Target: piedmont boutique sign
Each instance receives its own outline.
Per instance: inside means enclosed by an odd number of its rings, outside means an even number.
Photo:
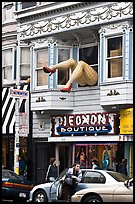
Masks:
[[[51,135],[54,136],[78,136],[88,135],[103,134],[114,134],[115,120],[116,122],[115,118],[116,114],[114,113],[102,112],[104,113],[94,113],[80,114],[62,115],[55,115],[51,116],[51,124],[52,122]]]

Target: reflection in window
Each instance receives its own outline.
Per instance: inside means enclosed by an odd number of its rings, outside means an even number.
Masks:
[[[80,48],[79,51],[79,61],[81,60],[87,63],[88,64],[98,72],[98,47],[96,44],[95,46]]]
[[[43,72],[43,68],[44,66],[48,66],[48,49],[46,48],[42,49],[40,49],[36,50],[36,70],[37,82],[37,86],[49,85],[48,84],[48,74]]]
[[[22,2],[22,9],[28,8],[31,7],[36,6],[36,3],[38,2]]]
[[[64,67],[60,70],[59,68],[58,73],[58,85],[65,85],[69,79],[69,69],[65,69],[64,71]],[[62,62],[63,61],[68,60],[70,57],[70,49],[66,49],[66,48],[64,49],[58,49],[58,63]]]
[[[3,2],[2,17],[2,22],[6,21],[10,21],[14,19],[14,9],[13,2]]]
[[[22,47],[24,48],[21,48],[20,53],[21,56],[20,61],[20,72],[21,80],[27,80],[30,76],[30,49],[26,47]]]
[[[3,51],[2,52],[2,78],[10,81],[12,80],[12,49],[7,49]]]
[[[108,73],[108,78],[119,77],[123,76],[122,75],[122,36],[118,37],[112,38],[108,38],[107,41],[107,57]]]

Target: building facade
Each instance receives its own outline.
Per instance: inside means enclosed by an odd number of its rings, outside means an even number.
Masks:
[[[81,150],[85,158],[85,168],[91,168],[91,159],[97,158],[102,169],[104,152],[105,148],[108,148],[109,156],[109,168],[115,171],[119,171],[119,164],[123,158],[127,158],[128,175],[133,176],[133,75],[133,2],[35,2],[17,2],[15,15],[17,23],[17,32],[18,52],[23,46],[29,49],[30,79],[30,103],[31,119],[30,123],[32,142],[32,150],[31,167],[33,172],[32,177],[35,183],[42,183],[47,169],[50,157],[56,157],[60,172],[65,168],[72,165],[76,160],[84,160],[80,155]],[[90,65],[98,74],[98,82],[94,85],[79,85],[75,79],[72,84],[72,88],[70,92],[61,92],[60,90],[72,76],[72,69],[57,69],[55,73],[51,75],[43,71],[43,66],[51,66],[69,59],[72,58],[78,62],[81,60]],[[17,58],[18,65],[21,64]]]

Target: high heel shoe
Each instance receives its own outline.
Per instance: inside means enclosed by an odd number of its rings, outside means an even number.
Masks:
[[[69,93],[72,87],[72,83],[68,88],[61,88],[60,91],[63,92],[68,92]]]
[[[43,67],[43,71],[46,73],[50,73],[49,76],[51,76],[54,72],[55,74],[56,68],[55,69],[51,69],[48,67]]]

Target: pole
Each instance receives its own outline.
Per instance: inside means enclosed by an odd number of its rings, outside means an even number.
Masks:
[[[15,136],[14,157],[14,172],[18,174],[16,175],[19,175],[19,145],[20,147],[19,138],[19,111],[20,99],[18,98],[16,98],[15,111]],[[20,81],[20,29],[18,24],[17,29],[17,63],[16,61],[17,66],[15,67],[17,67],[16,74],[17,72],[16,77],[16,85],[17,89],[19,89]]]
[[[15,132],[15,141],[14,156],[14,171],[18,176],[19,174],[19,124],[17,127],[17,120],[19,123],[19,103],[20,99],[18,98],[16,98],[16,107],[15,105],[16,110],[15,113],[16,117]]]

